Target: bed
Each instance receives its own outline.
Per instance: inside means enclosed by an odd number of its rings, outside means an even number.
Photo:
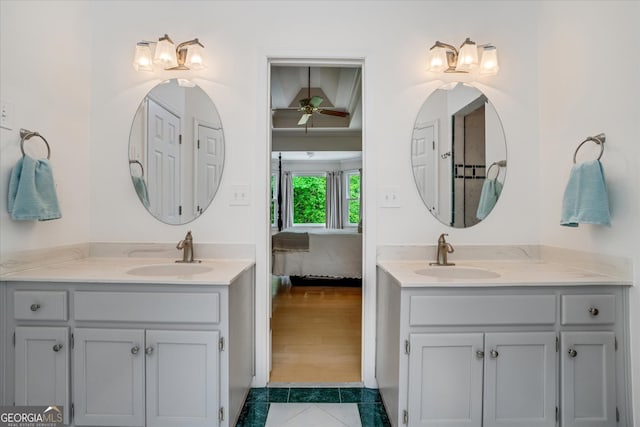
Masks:
[[[272,236],[272,274],[278,276],[303,276],[339,278],[362,278],[362,235],[355,230],[325,229],[286,229],[281,233],[277,233]]]

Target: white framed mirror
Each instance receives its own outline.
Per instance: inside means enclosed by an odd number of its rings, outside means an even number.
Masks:
[[[213,200],[220,184],[224,165],[224,134],[219,114],[212,100],[201,88],[189,82],[170,79],[156,86],[145,96],[134,116],[129,139],[129,168],[134,189],[140,201],[152,216],[167,224],[184,224],[192,221],[202,214]]]
[[[475,225],[488,216],[498,202],[505,182],[507,168],[505,135],[498,113],[486,96],[478,89],[460,84],[450,90],[438,89],[429,96],[421,108],[416,119],[412,135],[411,158],[414,179],[419,193],[427,209],[443,224],[456,228],[465,228]]]

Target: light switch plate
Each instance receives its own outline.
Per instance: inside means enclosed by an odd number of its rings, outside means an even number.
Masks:
[[[392,186],[382,187],[381,191],[379,203],[379,207],[390,208],[395,208],[400,207],[400,192],[399,187]]]
[[[232,206],[243,206],[250,205],[251,195],[250,186],[246,185],[233,185],[231,189],[231,193],[230,204]]]
[[[0,127],[9,130],[13,130],[13,124],[15,112],[14,104],[4,99],[0,99]]]

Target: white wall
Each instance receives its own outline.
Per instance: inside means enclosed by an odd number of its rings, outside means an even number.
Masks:
[[[571,1],[561,2],[544,2],[541,15],[545,30],[540,32],[539,62],[541,170],[542,196],[540,202],[546,208],[542,210],[542,244],[617,256],[631,257],[635,264],[635,283],[640,284],[640,146],[640,117],[638,103],[640,96],[640,58],[631,53],[629,42],[640,40],[640,2],[584,2],[578,7]],[[581,225],[577,228],[567,228],[559,226],[562,196],[571,168],[574,151],[579,143],[587,137],[606,132],[605,150],[602,160],[609,196],[611,215],[611,227]],[[630,291],[631,335],[635,413],[636,425],[640,425],[640,323],[640,290],[637,286]],[[595,155],[585,147],[584,156]],[[509,163],[509,179],[513,169]]]
[[[4,1],[0,2],[0,98],[13,104],[13,130],[0,129],[0,253],[72,244],[89,241],[89,121],[90,69],[91,64],[89,15],[87,5],[76,1]],[[20,156],[20,127],[41,133],[51,145],[51,161],[62,218],[44,222],[11,220],[7,211],[7,192],[10,173]],[[32,155],[46,155],[46,149],[40,152],[44,144],[38,137],[24,143],[29,149],[36,148]]]

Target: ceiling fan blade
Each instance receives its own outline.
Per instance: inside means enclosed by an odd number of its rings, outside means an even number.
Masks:
[[[319,109],[318,112],[322,114],[336,116],[343,117],[347,117],[349,114],[349,112],[343,111],[333,110]]]
[[[307,122],[311,116],[311,114],[303,114],[298,123],[298,125],[306,125]]]
[[[314,96],[307,100],[309,104],[313,106],[315,108],[319,107],[322,102],[323,102],[323,98],[318,96]]]

